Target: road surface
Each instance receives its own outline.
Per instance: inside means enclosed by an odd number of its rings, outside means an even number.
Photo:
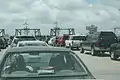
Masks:
[[[100,57],[98,56],[92,56],[88,54],[82,54],[78,51],[75,51],[77,55],[81,58],[88,68],[93,74],[97,79],[112,80],[120,80],[120,60],[116,61],[112,61],[109,56],[110,55],[105,55]]]

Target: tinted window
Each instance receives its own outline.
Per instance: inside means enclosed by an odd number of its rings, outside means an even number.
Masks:
[[[16,38],[20,39],[18,40],[21,41],[27,41],[36,40],[35,37],[31,36],[17,36]]]
[[[101,32],[100,36],[102,36],[105,37],[103,36],[108,37],[115,37],[115,34],[112,32]]]
[[[69,36],[64,36],[64,39],[67,40],[69,39]]]

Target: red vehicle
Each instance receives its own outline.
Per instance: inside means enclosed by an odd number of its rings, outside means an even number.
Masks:
[[[65,46],[65,40],[68,40],[69,39],[69,35],[65,35],[57,37],[56,41],[56,45],[59,46]]]

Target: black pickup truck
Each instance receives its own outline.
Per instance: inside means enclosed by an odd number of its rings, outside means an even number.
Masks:
[[[98,54],[99,53],[109,52],[110,50],[110,48],[111,44],[116,43],[118,42],[117,37],[118,36],[114,35],[116,34],[110,31],[99,31],[101,32],[96,32],[92,34],[89,34],[86,39],[86,41],[83,41],[81,47],[80,52],[83,53],[84,53],[84,49],[85,50],[91,51],[91,55],[93,56]]]

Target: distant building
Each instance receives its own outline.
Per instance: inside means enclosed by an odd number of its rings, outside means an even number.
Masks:
[[[89,26],[86,26],[86,30],[90,31],[89,32],[89,34],[94,34],[92,33],[97,32],[97,26],[93,25]]]

